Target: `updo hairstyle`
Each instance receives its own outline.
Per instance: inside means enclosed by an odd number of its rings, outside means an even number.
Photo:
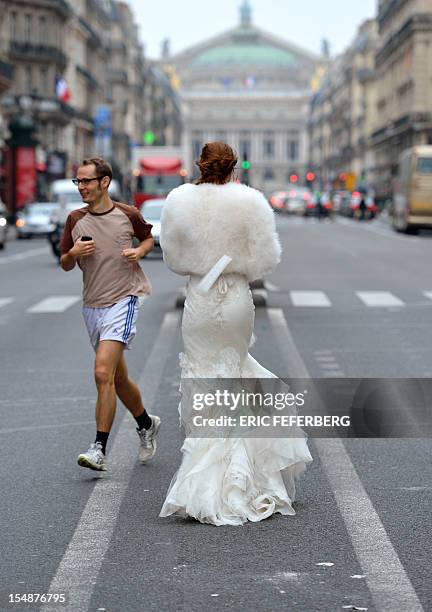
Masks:
[[[232,175],[238,160],[236,155],[231,147],[227,144],[223,142],[211,142],[204,145],[202,150],[200,159],[196,163],[201,171],[201,176],[196,182],[196,184],[210,183],[221,184],[228,182]]]

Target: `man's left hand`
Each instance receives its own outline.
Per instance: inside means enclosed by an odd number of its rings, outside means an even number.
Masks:
[[[127,248],[129,249],[125,249],[122,251],[122,255],[128,259],[128,261],[133,262],[138,262],[141,257],[139,249],[133,248]]]

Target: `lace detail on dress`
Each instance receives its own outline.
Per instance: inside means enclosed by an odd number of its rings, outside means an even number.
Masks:
[[[200,363],[195,363],[183,352],[179,352],[179,363],[181,370],[181,378],[241,378],[241,359],[239,353],[232,347],[227,347],[217,353],[208,351],[207,355],[200,354]]]

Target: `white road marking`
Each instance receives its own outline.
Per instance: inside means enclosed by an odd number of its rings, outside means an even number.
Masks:
[[[0,259],[0,264],[6,264],[27,259],[30,257],[33,257],[49,253],[50,248],[46,247],[42,247],[44,248],[32,249],[24,252],[2,257]]]
[[[267,281],[265,283],[265,287],[268,291],[273,292],[278,292],[281,290],[279,286],[273,284]]]
[[[13,298],[0,298],[0,308],[5,306],[13,302]]]
[[[65,311],[82,298],[79,296],[51,296],[46,298],[33,306],[27,309],[27,313],[35,313],[39,314],[48,313],[60,313]]]
[[[6,434],[21,433],[27,431],[41,430],[52,429],[65,428],[78,426],[85,425],[90,425],[94,423],[94,419],[92,420],[79,421],[71,422],[66,422],[44,425],[36,425],[15,427],[15,428],[0,429],[0,434]]]
[[[324,292],[320,291],[290,291],[291,300],[294,306],[303,307],[330,307],[331,303]]]
[[[366,306],[373,307],[382,307],[405,306],[404,302],[390,292],[384,291],[357,291],[356,293],[359,298]]]
[[[345,378],[345,374],[339,369],[335,370],[326,370],[322,372],[326,378]]]
[[[379,517],[370,500],[343,444],[340,439],[314,439],[313,442],[318,452],[323,468],[326,473],[361,567],[366,577],[367,584],[378,612],[388,612],[388,610],[410,610],[410,612],[422,612],[423,608]],[[290,377],[297,378],[310,378],[308,371],[297,349],[283,313],[281,309],[268,309],[268,313],[282,357],[286,358],[286,367]]]
[[[98,480],[81,516],[78,524],[51,583],[49,592],[68,592],[69,601],[61,608],[66,612],[85,612],[88,608],[102,563],[109,546],[118,517],[123,498],[127,490],[137,459],[138,438],[131,417],[125,417],[121,424],[108,457],[108,471],[105,477]],[[141,389],[145,389],[144,404],[150,412],[155,401],[166,361],[170,354],[180,319],[180,312],[166,314],[138,384]],[[52,607],[48,605],[41,608],[41,612],[52,612]]]
[[[320,368],[328,370],[333,370],[338,369],[339,371],[340,367],[339,364],[335,362],[327,362],[329,363],[324,362],[319,364]]]

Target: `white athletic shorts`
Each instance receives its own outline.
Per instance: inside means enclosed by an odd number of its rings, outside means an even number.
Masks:
[[[136,333],[136,323],[139,307],[139,298],[136,296],[128,296],[128,297],[109,307],[101,308],[83,307],[83,314],[90,340],[94,350],[96,351],[100,341],[107,340],[113,340],[121,342],[125,344],[125,348],[129,349],[132,341]]]

